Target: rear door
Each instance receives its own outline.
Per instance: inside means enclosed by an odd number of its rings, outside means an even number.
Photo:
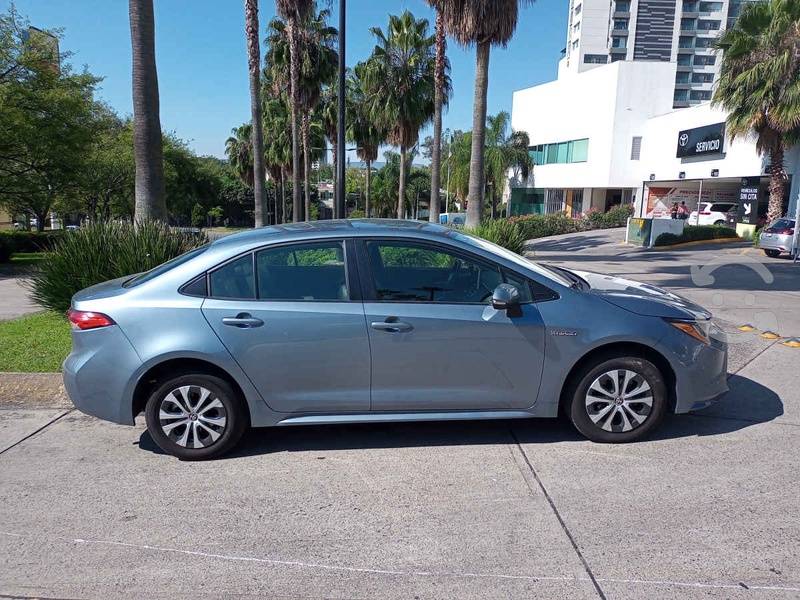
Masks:
[[[348,268],[348,253],[343,239],[316,242],[302,242],[272,247],[243,255],[211,271],[208,276],[209,298],[203,303],[203,312],[210,325],[261,393],[268,405],[276,411],[333,413],[370,410],[370,349],[355,268]]]
[[[372,352],[372,410],[379,411],[473,410],[527,408],[535,403],[542,373],[544,353],[544,329],[539,311],[533,303],[527,281],[494,264],[448,246],[423,242],[387,239],[360,240],[360,264],[365,296],[365,310]],[[504,280],[519,287],[525,301],[520,318],[509,318],[505,312],[492,309],[490,299],[494,288]]]

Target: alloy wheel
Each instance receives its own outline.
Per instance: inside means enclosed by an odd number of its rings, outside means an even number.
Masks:
[[[205,448],[216,442],[224,434],[227,423],[227,414],[224,406],[218,397],[205,387],[193,385],[184,385],[169,392],[161,401],[158,414],[160,426],[165,436],[178,445],[185,448]]]
[[[642,425],[650,415],[653,405],[653,393],[650,385],[641,374],[625,369],[614,369],[599,375],[588,388],[585,398],[586,411],[592,422],[598,427],[609,432],[628,432]]]

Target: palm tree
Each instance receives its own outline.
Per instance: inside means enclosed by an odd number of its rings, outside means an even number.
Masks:
[[[166,221],[168,216],[165,197],[165,183],[163,169],[162,133],[160,123],[159,92],[155,56],[155,41],[153,4],[152,0],[129,0],[129,14],[132,49],[132,86],[134,121],[134,156],[136,165],[134,219],[140,221],[153,219]]]
[[[338,149],[338,138],[337,134],[338,124],[338,93],[336,84],[331,84],[324,86],[319,107],[319,114],[324,133],[331,145],[332,153],[332,164],[336,165]],[[336,181],[337,177],[336,168],[333,168],[333,179],[334,189],[336,189]],[[350,113],[346,110],[346,116]]]
[[[439,199],[441,167],[442,109],[449,99],[445,94],[445,80],[446,74],[449,69],[449,62],[446,55],[446,41],[444,27],[443,0],[426,0],[436,10],[435,35],[436,58],[434,75],[435,91],[435,99],[433,123],[434,127],[431,150],[431,179],[429,221],[439,223]]]
[[[301,109],[300,104],[299,88],[300,69],[297,27],[313,9],[315,4],[314,0],[276,0],[276,8],[279,15],[286,23],[286,30],[289,43],[290,63],[289,73],[290,77],[289,93],[291,113],[292,147],[292,175],[293,219],[296,223],[301,220],[300,173],[300,139],[298,118]]]
[[[324,10],[316,14],[310,12],[304,20],[298,23],[296,32],[298,57],[300,66],[298,95],[302,116],[300,125],[302,146],[305,198],[305,216],[307,220],[310,215],[310,178],[312,149],[310,143],[311,115],[319,102],[323,85],[333,82],[338,61],[338,53],[334,45],[339,33],[336,28],[329,27],[326,22],[331,12]],[[286,24],[278,19],[273,19],[269,24],[267,67],[276,90],[290,89],[291,85],[288,74],[291,64],[290,47]]]
[[[355,68],[348,79],[348,92],[350,109],[346,111],[349,118],[347,139],[355,143],[357,156],[366,163],[365,200],[364,212],[368,219],[371,214],[371,178],[372,162],[377,159],[380,146],[386,139],[386,131],[377,125],[370,115],[364,76],[367,67],[366,63],[359,63]]]
[[[717,46],[723,53],[719,82],[712,101],[729,111],[726,130],[732,139],[755,133],[757,151],[770,155],[769,205],[767,218],[770,222],[782,216],[787,177],[784,162],[785,148],[800,140],[800,1],[768,0],[763,2],[745,4],[733,27],[725,31],[717,42]]]
[[[275,201],[275,221],[286,222],[285,188],[286,176],[292,163],[291,148],[291,131],[290,112],[286,95],[276,95],[265,92],[262,107],[262,118],[267,136],[265,142],[265,162],[271,177],[275,182],[276,186]],[[271,84],[266,77],[264,83],[265,91],[271,88]]]
[[[255,204],[254,209],[255,227],[264,227],[265,197],[265,177],[262,124],[261,120],[260,51],[258,5],[258,0],[245,0],[245,27],[248,55],[249,79],[251,112],[252,124],[251,128],[252,140],[253,174],[253,188]]]
[[[252,126],[249,122],[238,127],[232,129],[232,136],[227,139],[225,145],[225,150],[229,163],[241,181],[246,185],[252,189],[253,185],[254,173],[252,154]]]
[[[403,219],[408,150],[418,142],[420,128],[431,120],[435,109],[434,74],[435,68],[434,37],[428,35],[428,21],[424,19],[417,20],[408,10],[399,16],[391,15],[385,34],[380,28],[370,28],[377,41],[364,73],[370,115],[378,124],[387,127],[388,141],[400,148],[400,166],[397,209],[397,217]]]
[[[509,112],[502,111],[496,115],[487,117],[485,149],[485,169],[487,186],[490,190],[491,214],[492,219],[496,218],[496,194],[502,192],[508,180],[508,173],[510,169],[516,170],[523,179],[527,179],[529,170],[532,166],[533,162],[528,150],[529,142],[528,134],[524,132],[513,132],[508,136],[508,127],[510,120]]]
[[[466,225],[471,228],[479,224],[482,212],[484,183],[484,151],[489,58],[491,45],[505,46],[512,37],[517,24],[519,8],[532,2],[532,0],[442,0],[442,11],[446,31],[460,43],[466,46],[476,45],[476,66],[469,188]]]

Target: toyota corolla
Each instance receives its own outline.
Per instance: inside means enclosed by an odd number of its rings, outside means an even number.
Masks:
[[[248,428],[338,423],[555,417],[562,412],[586,438],[598,442],[631,442],[651,432],[667,412],[682,413],[703,408],[726,390],[727,348],[708,311],[669,291],[623,279],[535,263],[491,243],[443,226],[412,221],[354,220],[307,223],[260,228],[222,238],[142,274],[98,284],[75,294],[69,313],[74,348],[64,363],[64,384],[75,406],[85,413],[130,426],[142,411],[151,437],[163,450],[185,460],[212,458],[232,449]]]

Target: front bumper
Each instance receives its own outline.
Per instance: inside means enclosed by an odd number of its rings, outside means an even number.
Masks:
[[[727,376],[728,350],[727,343],[720,339],[712,339],[711,344],[703,344],[677,330],[670,332],[659,343],[660,349],[670,360],[675,376],[675,413],[685,413],[707,407],[728,391]]]
[[[114,423],[134,425],[131,400],[126,394],[127,383],[142,363],[131,344],[118,326],[113,326],[83,331],[77,330],[72,331],[73,349],[63,364],[63,378],[66,391],[76,408],[85,413]]]

